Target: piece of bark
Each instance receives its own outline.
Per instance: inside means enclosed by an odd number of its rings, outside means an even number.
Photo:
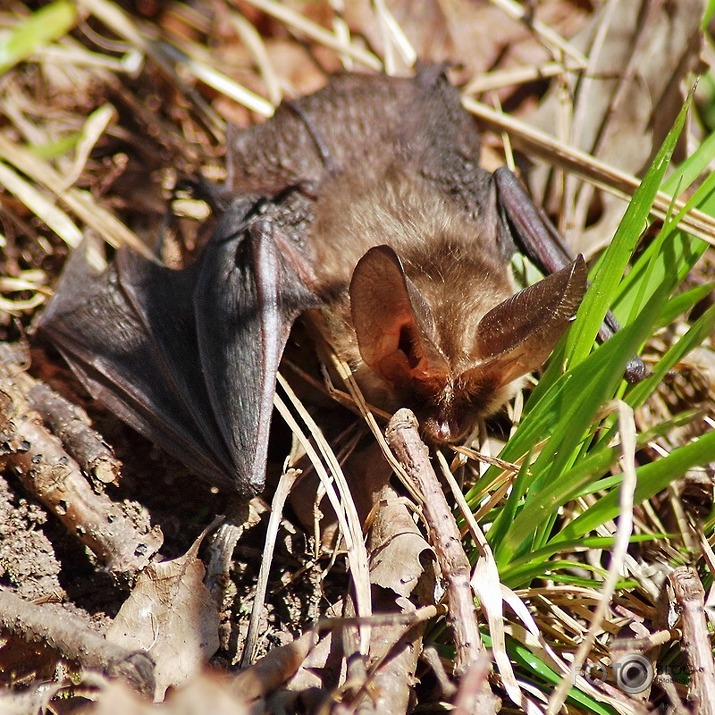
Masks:
[[[64,658],[78,664],[83,668],[100,670],[112,677],[122,677],[142,693],[152,693],[154,689],[154,664],[146,652],[124,648],[108,641],[100,634],[90,629],[80,620],[65,612],[61,608],[48,605],[36,605],[23,600],[7,590],[0,588],[0,633],[16,635],[29,642],[43,643],[55,650]]]
[[[477,621],[477,616],[470,583],[470,565],[462,546],[459,530],[429,459],[429,452],[419,436],[417,420],[410,410],[401,409],[391,418],[386,431],[387,441],[423,499],[422,509],[430,531],[430,539],[435,551],[442,575],[445,581],[449,606],[449,622],[454,634],[456,650],[455,672],[463,674],[484,652]],[[488,680],[485,680],[476,698],[476,711],[482,713],[497,712],[500,702],[489,688]]]
[[[68,528],[94,555],[99,563],[113,574],[130,580],[147,565],[162,545],[163,538],[159,527],[144,532],[104,493],[96,494],[82,474],[77,462],[67,455],[59,439],[47,431],[38,413],[31,409],[24,395],[10,380],[0,380],[0,443],[5,453],[8,467],[19,479],[25,490],[34,496]]]
[[[692,567],[683,566],[677,568],[668,576],[669,584],[672,590],[675,609],[680,613],[681,618],[682,640],[681,647],[687,659],[691,678],[689,690],[689,701],[693,707],[693,711],[701,715],[715,715],[715,666],[705,610],[705,593],[697,573]]]

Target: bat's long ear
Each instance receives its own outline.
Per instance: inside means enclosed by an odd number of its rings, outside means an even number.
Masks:
[[[359,348],[364,362],[376,373],[394,386],[406,385],[415,381],[426,383],[447,374],[448,368],[445,359],[430,337],[434,320],[425,300],[405,274],[400,260],[392,248],[382,245],[371,248],[360,260],[354,270],[350,286],[351,310]]]
[[[552,351],[578,308],[586,290],[586,267],[583,259],[580,255],[572,264],[514,295],[491,310],[483,317],[478,325],[476,343],[473,355],[480,365],[464,373],[466,377],[488,374],[494,377],[501,387],[539,367]]]

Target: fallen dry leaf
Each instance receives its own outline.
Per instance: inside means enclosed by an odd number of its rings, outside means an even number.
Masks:
[[[399,596],[409,597],[425,570],[422,561],[426,552],[433,553],[431,548],[415,523],[412,513],[404,499],[400,499],[388,485],[380,494],[390,494],[391,498],[383,499],[376,517],[370,530],[368,540],[368,549],[370,556],[370,579],[372,584],[392,591]]]
[[[489,0],[419,0],[390,0],[376,13],[375,4],[362,1],[346,3],[345,16],[350,26],[361,30],[381,56],[385,56],[387,69],[405,73],[412,56],[402,48],[400,33],[404,36],[417,58],[434,62],[447,61],[462,69],[461,77],[472,77],[494,69],[528,65],[537,65],[553,58],[552,54],[527,23],[511,17]],[[585,22],[586,14],[582,6],[569,0],[540,0],[535,11],[536,19],[566,36],[573,34]],[[385,19],[375,23],[375,16]]]
[[[82,709],[81,713],[90,713],[94,715],[151,715],[155,713],[166,715],[193,715],[197,713],[211,713],[211,715],[243,715],[248,713],[249,709],[244,698],[229,690],[226,679],[207,673],[202,673],[183,686],[172,692],[163,704],[152,703],[143,698],[121,681],[106,681],[99,689],[94,703]]]
[[[156,682],[155,699],[162,700],[167,687],[179,685],[198,673],[201,668],[218,649],[219,611],[203,581],[205,569],[197,554],[204,533],[194,543],[185,555],[176,559],[148,566],[138,577],[136,585],[107,632],[107,638],[118,645],[146,650],[156,664]]]

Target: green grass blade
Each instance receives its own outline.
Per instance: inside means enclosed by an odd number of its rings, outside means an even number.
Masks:
[[[614,304],[614,310],[622,322],[628,323],[637,317],[639,306],[660,283],[667,282],[673,290],[688,273],[707,248],[707,243],[676,230],[680,221],[690,209],[697,208],[712,215],[715,211],[715,173],[707,177],[676,217],[665,225],[622,283]]]
[[[677,191],[683,192],[708,169],[708,167],[715,157],[715,132],[706,137],[700,146],[686,159],[679,165],[675,172],[664,181],[662,187],[663,191],[672,195]]]
[[[558,513],[558,509],[573,499],[599,491],[619,483],[621,478],[619,474],[605,479],[600,478],[616,464],[621,452],[620,446],[608,446],[609,439],[604,444],[582,458],[570,469],[538,490],[534,490],[521,510],[512,518],[508,538],[515,543],[524,543],[531,542],[531,535],[537,526],[546,522],[552,514]],[[700,412],[693,410],[676,416],[639,435],[637,442],[638,447],[642,447],[655,437],[667,434],[673,429],[688,423]],[[507,571],[518,557],[512,557],[506,567]]]
[[[715,460],[715,431],[703,435],[691,443],[674,450],[667,456],[653,463],[637,468],[638,484],[635,495],[635,503],[641,503],[664,489],[690,469]],[[617,517],[619,512],[619,490],[613,490],[569,524],[558,534],[554,537],[554,542],[569,541],[583,536],[607,521]]]
[[[57,1],[40,9],[27,18],[21,21],[10,35],[0,40],[0,74],[5,72],[16,64],[26,59],[41,47],[67,34],[76,24],[78,18],[75,4],[62,0]]]
[[[586,360],[563,376],[527,417],[500,455],[508,461],[516,461],[552,432],[552,436],[531,468],[533,478],[526,496],[527,504],[550,479],[558,479],[571,460],[575,449],[584,438],[602,404],[611,398],[621,381],[625,365],[649,333],[652,322],[660,310],[661,296],[655,295],[643,311],[643,320],[625,328],[590,355]],[[488,533],[492,544],[498,544],[496,555],[498,563],[505,564],[522,548],[523,541],[515,538],[512,530],[513,518],[499,515]]]
[[[670,299],[664,308],[659,319],[657,327],[660,328],[671,324],[677,317],[685,314],[692,309],[695,305],[715,291],[715,282],[709,282],[690,289],[681,294]]]
[[[618,291],[618,287],[630,258],[646,223],[655,197],[661,185],[680,134],[683,128],[692,97],[692,93],[679,113],[674,126],[668,134],[649,170],[635,193],[610,245],[606,251],[599,265],[591,287],[583,301],[576,320],[566,339],[565,355],[570,364],[577,364],[583,361],[590,351],[609,305]]]
[[[536,686],[542,688],[544,683],[554,685],[560,682],[562,677],[541,660],[524,645],[507,635],[506,642],[509,654],[517,666],[533,674]],[[607,705],[596,700],[574,687],[569,692],[567,701],[586,709],[593,715],[617,715],[616,711]],[[487,635],[483,635],[484,644],[488,648],[492,647],[491,638]]]
[[[715,330],[715,305],[710,307],[668,351],[654,369],[651,376],[633,387],[626,397],[626,401],[634,408],[642,405],[662,380],[668,371],[674,367],[679,361],[693,349],[705,341]]]

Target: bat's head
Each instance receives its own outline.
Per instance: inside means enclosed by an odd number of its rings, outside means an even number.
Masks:
[[[540,366],[553,349],[578,308],[586,287],[586,268],[580,257],[570,266],[511,296],[503,280],[498,290],[489,292],[486,299],[478,297],[479,315],[460,316],[460,310],[435,310],[430,301],[406,274],[399,258],[392,248],[382,245],[370,249],[356,265],[350,286],[351,311],[360,354],[372,377],[364,381],[369,397],[382,391],[390,395],[393,404],[411,408],[419,419],[425,436],[434,442],[455,443],[473,431],[478,417],[491,414],[513,396],[522,377]],[[458,294],[453,299],[463,306],[476,305]]]

